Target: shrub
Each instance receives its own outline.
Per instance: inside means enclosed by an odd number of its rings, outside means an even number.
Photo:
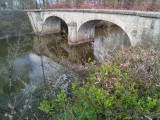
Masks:
[[[115,119],[141,119],[160,118],[159,114],[160,110],[160,93],[159,82],[160,74],[159,57],[160,59],[159,49],[158,45],[154,45],[154,48],[150,46],[146,45],[140,46],[123,51],[115,52],[113,55],[113,59],[110,59],[108,63],[104,62],[99,65],[92,64],[94,63],[87,64],[88,70],[88,79],[80,80],[76,79],[72,84],[72,91],[73,91],[72,95],[68,95],[66,91],[62,90],[57,96],[57,97],[52,100],[47,102],[47,107],[44,108],[43,102],[39,105],[40,110],[45,111],[49,105],[52,109],[45,113],[51,114],[50,115],[55,118],[57,117],[60,119],[73,119],[92,120]]]

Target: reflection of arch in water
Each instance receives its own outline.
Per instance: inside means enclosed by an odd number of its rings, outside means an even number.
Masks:
[[[45,33],[49,34],[54,33],[66,32],[67,35],[68,33],[68,26],[64,20],[59,17],[55,16],[51,16],[47,18],[46,18],[45,22],[44,20],[43,28],[42,32]]]

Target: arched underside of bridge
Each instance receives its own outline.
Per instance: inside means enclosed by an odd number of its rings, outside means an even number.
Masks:
[[[123,49],[125,47],[129,47],[131,44],[130,40],[126,32],[119,26],[113,23],[103,20],[91,20],[86,22],[81,25],[78,31],[78,40],[83,42],[94,41],[94,53],[97,59],[104,59],[107,53],[108,52],[110,51],[111,52],[118,49]]]
[[[45,20],[43,24],[42,33],[46,34],[59,33],[66,33],[64,34],[68,35],[68,26],[65,21],[61,18],[56,16],[51,16],[49,17]]]

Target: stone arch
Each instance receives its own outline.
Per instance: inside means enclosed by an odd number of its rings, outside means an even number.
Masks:
[[[110,50],[113,51],[115,49],[120,49],[125,47],[129,47],[131,44],[131,42],[128,34],[123,29],[123,28],[116,24],[111,22],[109,22],[105,20],[91,20],[84,23],[79,27],[78,32],[78,41],[88,42],[89,41],[94,41],[94,53],[96,58],[99,59],[104,59],[107,53],[106,52]]]
[[[49,16],[45,19],[44,20],[43,25],[42,32],[45,33],[49,34],[54,33],[66,32],[67,36],[68,34],[68,26],[66,22],[61,18],[57,16]]]
[[[94,19],[96,20],[90,20],[85,22],[80,26],[78,28],[78,33],[77,35],[78,41],[88,42],[89,41],[93,41],[97,34],[97,30],[95,29],[100,28],[102,29],[100,30],[104,30],[104,29],[109,30],[107,31],[104,32],[109,32],[110,29],[111,30],[112,27],[116,27],[121,31],[119,32],[123,32],[123,34],[125,34],[128,39],[128,41],[131,45],[130,34],[129,36],[126,30],[124,30],[124,27],[122,27],[112,22],[111,22],[104,20],[98,20]],[[113,32],[115,31],[110,31],[112,32]],[[115,33],[117,32],[116,30]]]

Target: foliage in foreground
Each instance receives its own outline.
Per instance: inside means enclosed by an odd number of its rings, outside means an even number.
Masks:
[[[127,49],[123,51],[116,52],[107,60],[108,62],[103,63],[100,65],[96,65],[93,63],[87,64],[88,70],[87,69],[88,75],[85,80],[80,80],[76,79],[72,84],[72,92],[68,93],[67,91],[61,90],[54,99],[50,100],[45,100],[40,103],[39,109],[52,117],[52,119],[73,119],[92,120],[115,119],[141,119],[160,118],[160,55],[159,44],[154,44],[152,47],[151,44],[145,44],[142,46],[136,46],[136,48]]]

